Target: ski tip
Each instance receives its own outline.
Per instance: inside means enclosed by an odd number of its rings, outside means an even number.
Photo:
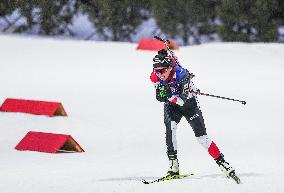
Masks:
[[[193,175],[193,173],[189,173],[191,174],[184,174],[172,175],[168,175],[157,179],[152,181],[147,181],[144,179],[142,179],[142,182],[145,184],[150,184],[160,182],[171,180],[178,179],[186,178],[187,177]]]
[[[237,184],[241,184],[241,181],[239,177],[233,172],[231,176],[228,177],[232,178]]]
[[[149,184],[149,182],[147,182],[147,181],[143,179],[142,182],[145,184]]]
[[[239,184],[242,184],[241,180],[239,179],[235,181],[237,182],[235,183]]]

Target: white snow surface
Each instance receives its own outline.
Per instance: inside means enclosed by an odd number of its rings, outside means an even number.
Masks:
[[[194,172],[194,176],[181,180],[175,180],[148,185],[142,184],[141,179],[152,180],[165,174],[168,168],[165,140],[165,128],[163,124],[163,105],[156,100],[153,86],[149,79],[152,68],[152,58],[156,52],[136,50],[136,44],[45,39],[0,35],[0,89],[0,100],[1,104],[7,97],[61,102],[68,113],[68,117],[54,117],[40,116],[18,113],[0,113],[0,193],[7,193],[136,193],[186,193],[190,192],[207,193],[277,193],[284,192],[284,132],[283,119],[284,45],[276,44],[215,43],[181,48],[175,52],[183,66],[195,74],[194,82],[202,92],[240,99],[247,101],[247,105],[200,95],[199,100],[204,117],[209,137],[217,144],[227,160],[235,169],[242,181],[240,185],[226,178],[209,155],[197,141],[190,126],[183,118],[179,125],[177,133],[178,145],[178,153],[181,173]],[[85,149],[85,153],[64,153],[52,154],[18,150],[13,149],[28,131],[36,131],[69,134]]]

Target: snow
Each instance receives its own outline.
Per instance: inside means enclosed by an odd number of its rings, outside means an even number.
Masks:
[[[1,84],[0,101],[4,101],[8,97],[62,102],[69,117],[51,117],[14,113],[0,113],[0,153],[0,187],[1,193],[67,193],[88,192],[104,193],[109,192],[124,193],[129,192],[134,193],[157,192],[169,193],[176,192],[221,193],[276,193],[283,192],[284,172],[284,128],[282,120],[284,106],[283,99],[283,69],[284,44],[211,43],[199,46],[181,47],[176,53],[183,65],[195,74],[195,84],[203,92],[239,99],[247,101],[247,105],[203,96],[198,97],[205,118],[208,134],[218,145],[228,161],[234,166],[243,183],[239,185],[224,176],[205,150],[197,143],[192,130],[184,118],[178,126],[177,136],[181,173],[195,172],[195,175],[187,179],[171,181],[149,185],[141,184],[141,178],[152,179],[162,176],[166,173],[168,165],[165,142],[163,119],[163,105],[155,100],[154,90],[149,78],[152,69],[151,62],[155,53],[147,51],[136,51],[136,44],[86,41],[59,40],[1,35],[0,40],[1,61],[0,66],[0,80]],[[86,153],[66,153],[52,154],[15,150],[14,148],[29,130],[69,134],[85,149]]]

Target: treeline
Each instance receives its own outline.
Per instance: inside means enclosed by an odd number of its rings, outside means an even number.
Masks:
[[[6,21],[8,25],[2,31],[8,31],[9,26],[12,26],[17,20],[21,20],[20,24],[13,28],[12,32],[20,33],[23,32],[27,33],[32,31],[39,34],[50,35],[56,35],[65,34],[74,35],[68,26],[72,25],[74,16],[79,13],[87,14],[90,21],[94,24],[96,31],[104,40],[117,41],[132,41],[132,36],[136,33],[139,26],[145,21],[151,18],[154,18],[161,32],[174,39],[180,39],[186,46],[189,42],[190,37],[192,43],[197,44],[201,43],[203,37],[211,40],[217,37],[224,41],[265,42],[276,42],[280,41],[281,37],[280,27],[284,25],[284,0],[55,0],[0,0],[0,18]],[[12,22],[6,19],[8,15],[18,12],[18,17]]]

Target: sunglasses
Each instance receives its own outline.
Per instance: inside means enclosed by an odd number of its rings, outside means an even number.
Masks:
[[[154,71],[157,75],[161,75],[165,73],[166,71],[167,73],[168,68],[155,68]]]

